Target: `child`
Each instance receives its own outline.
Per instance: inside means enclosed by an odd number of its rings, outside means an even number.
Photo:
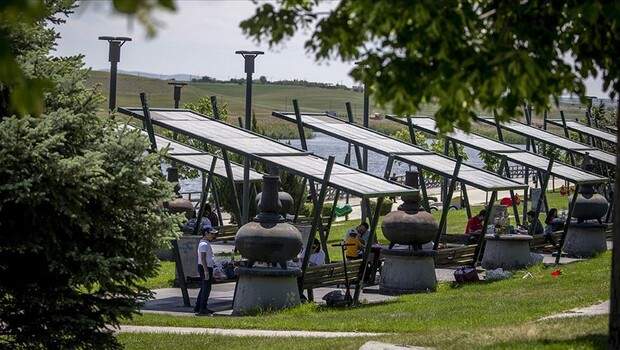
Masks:
[[[362,241],[358,237],[358,233],[355,231],[351,231],[348,238],[345,241],[346,249],[345,254],[347,259],[356,259],[361,258],[362,255],[361,252],[363,245]]]

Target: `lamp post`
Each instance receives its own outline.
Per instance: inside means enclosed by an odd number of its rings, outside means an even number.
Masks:
[[[110,78],[109,89],[109,111],[114,111],[116,108],[116,96],[117,74],[117,65],[120,60],[120,49],[123,44],[128,41],[133,40],[128,37],[101,36],[97,39],[101,40],[108,41],[109,45]]]
[[[245,66],[244,70],[246,74],[246,87],[245,110],[245,117],[244,128],[250,131],[251,127],[252,92],[252,85],[253,81],[252,78],[255,68],[255,58],[260,55],[265,53],[261,51],[237,51],[234,53],[241,55],[244,59]],[[249,180],[250,160],[247,156],[244,160],[244,176],[243,187],[242,210],[241,224],[246,224],[249,220],[249,207],[250,185]]]
[[[173,81],[167,83],[172,86],[173,86],[174,90],[173,89],[174,108],[177,109],[179,108],[179,105],[181,97],[181,89],[188,83]]]

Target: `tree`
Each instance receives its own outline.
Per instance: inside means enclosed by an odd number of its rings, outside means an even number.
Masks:
[[[533,104],[540,113],[564,93],[573,93],[586,102],[584,80],[589,76],[601,75],[605,91],[610,88],[612,97],[620,92],[620,15],[620,2],[608,1],[445,1],[342,0],[330,10],[317,12],[321,0],[281,0],[276,3],[261,3],[252,17],[242,22],[240,26],[249,37],[275,45],[292,36],[299,30],[312,31],[312,36],[305,44],[307,50],[314,53],[317,60],[338,57],[344,61],[361,62],[350,72],[354,78],[368,86],[375,101],[382,105],[390,104],[397,114],[414,114],[424,102],[432,102],[440,106],[435,115],[439,129],[446,132],[454,126],[468,130],[476,108],[496,110],[501,121],[520,114],[519,106],[524,102]],[[620,237],[617,220],[615,226],[609,348],[620,348]],[[617,190],[615,202],[620,201]]]
[[[259,81],[262,84],[267,84],[268,82],[267,78],[264,76],[260,76]]]
[[[161,155],[144,153],[149,143],[137,132],[123,129],[111,119],[98,116],[96,108],[102,98],[97,91],[85,88],[85,78],[88,72],[83,66],[82,57],[50,57],[57,34],[47,23],[58,23],[74,9],[71,1],[41,1],[47,19],[31,20],[22,13],[11,13],[4,1],[0,7],[0,19],[15,16],[23,20],[0,21],[0,43],[6,44],[16,66],[7,65],[0,58],[0,165],[0,307],[0,348],[20,349],[119,348],[116,337],[105,327],[118,325],[120,319],[131,317],[142,301],[152,296],[151,292],[140,284],[143,280],[155,275],[158,263],[153,251],[178,231],[175,218],[165,213],[159,204],[172,197],[172,189],[160,172]],[[4,79],[7,67],[18,68],[24,86]],[[30,82],[41,82],[40,89],[24,95],[21,89]],[[35,106],[37,115],[15,115],[11,113],[33,111]]]

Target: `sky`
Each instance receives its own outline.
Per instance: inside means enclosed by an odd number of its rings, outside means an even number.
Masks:
[[[353,85],[353,80],[347,75],[354,64],[335,61],[318,64],[303,46],[310,34],[301,33],[282,45],[270,49],[267,45],[259,45],[243,35],[238,23],[254,14],[255,6],[250,0],[205,1],[176,0],[177,11],[172,13],[161,11],[153,15],[160,23],[155,38],[149,39],[140,23],[131,21],[125,16],[113,13],[108,1],[82,1],[82,4],[66,23],[57,28],[61,36],[56,50],[59,55],[85,54],[86,65],[98,70],[109,68],[107,43],[96,39],[100,36],[129,36],[134,40],[123,45],[119,70],[137,71],[161,74],[186,73],[196,75],[206,75],[221,79],[245,76],[242,56],[233,54],[237,50],[265,50],[265,55],[256,59],[255,77],[265,75],[269,80],[298,79]]]
[[[134,39],[122,48],[119,70],[145,72],[165,75],[178,74],[206,75],[220,79],[228,79],[234,77],[243,77],[243,58],[233,53],[237,50],[265,50],[265,55],[257,58],[255,77],[263,75],[270,80],[297,79],[344,84],[350,86],[355,84],[348,72],[353,68],[353,63],[337,61],[317,62],[303,47],[310,33],[300,33],[282,44],[270,49],[266,44],[258,44],[244,36],[239,27],[241,21],[252,16],[256,5],[249,0],[176,0],[177,12],[156,11],[154,17],[158,21],[157,34],[154,38],[148,38],[142,25],[123,15],[113,13],[109,0],[84,0],[67,22],[57,28],[61,36],[57,48],[57,56],[84,54],[86,65],[96,70],[109,69],[107,43],[96,39],[100,36],[128,36]],[[588,95],[606,98],[600,79],[589,79],[586,83]]]

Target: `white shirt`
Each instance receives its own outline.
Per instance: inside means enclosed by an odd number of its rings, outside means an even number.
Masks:
[[[214,255],[212,249],[212,248],[209,242],[205,240],[201,240],[199,243],[197,250],[198,258],[198,265],[202,265],[201,257],[201,253],[206,253],[206,257],[207,267],[209,267],[213,268],[214,266]]]
[[[311,254],[308,261],[310,266],[324,265],[325,263],[325,254],[323,250],[319,250],[319,252]]]

